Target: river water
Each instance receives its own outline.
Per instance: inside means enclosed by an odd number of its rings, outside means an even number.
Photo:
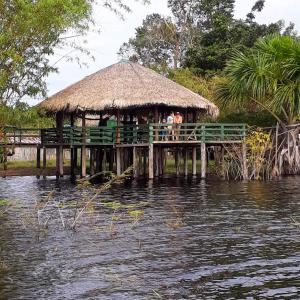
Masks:
[[[66,180],[58,183],[54,179],[40,180],[31,177],[17,178],[0,179],[0,199],[9,199],[11,204],[0,218],[0,299],[202,299],[300,299],[300,223],[300,177],[293,177],[271,182],[230,182],[190,179],[165,179],[155,182],[130,182],[114,186],[96,201],[117,201],[124,205],[113,207],[97,205],[86,211],[75,230],[63,229],[62,220],[70,224],[70,212],[61,205],[61,210],[65,216],[61,218],[58,209],[53,211],[46,228],[39,229],[35,226],[36,216],[33,207],[40,202],[45,203],[49,191],[55,190],[54,200],[67,205],[90,195],[75,187]],[[139,213],[135,216],[123,208],[127,205]],[[142,209],[138,204],[143,203]]]

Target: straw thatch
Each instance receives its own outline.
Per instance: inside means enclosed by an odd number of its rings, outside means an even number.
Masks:
[[[115,109],[128,109],[158,105],[182,108],[193,108],[205,111],[211,115],[216,116],[219,112],[218,108],[211,102],[199,95],[172,81],[159,74],[136,63],[122,61],[97,72],[70,86],[42,102],[39,106],[50,112],[67,111],[65,112],[83,111],[94,112]]]

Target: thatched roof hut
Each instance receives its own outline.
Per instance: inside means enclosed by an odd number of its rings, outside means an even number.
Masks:
[[[219,113],[217,106],[203,97],[168,79],[154,71],[138,64],[126,61],[122,61],[118,63],[101,70],[72,85],[43,101],[39,106],[49,112],[55,113],[62,111],[69,113],[84,111],[89,113],[93,113],[118,109],[122,110],[162,106],[183,109],[190,109],[201,110],[213,116],[217,116]]]

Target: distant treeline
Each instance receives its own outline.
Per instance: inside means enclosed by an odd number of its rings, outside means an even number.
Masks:
[[[0,128],[6,125],[27,128],[37,128],[54,127],[55,121],[53,117],[46,116],[43,112],[36,107],[31,107],[27,104],[23,102],[20,102],[13,106],[0,105]]]

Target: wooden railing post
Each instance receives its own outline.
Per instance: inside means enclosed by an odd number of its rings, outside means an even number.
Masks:
[[[148,163],[149,175],[149,179],[153,179],[154,177],[154,156],[153,139],[153,125],[150,125],[149,128],[149,158]]]
[[[201,145],[201,178],[204,179],[206,178],[206,169],[207,165],[206,154],[206,144],[202,142]]]

